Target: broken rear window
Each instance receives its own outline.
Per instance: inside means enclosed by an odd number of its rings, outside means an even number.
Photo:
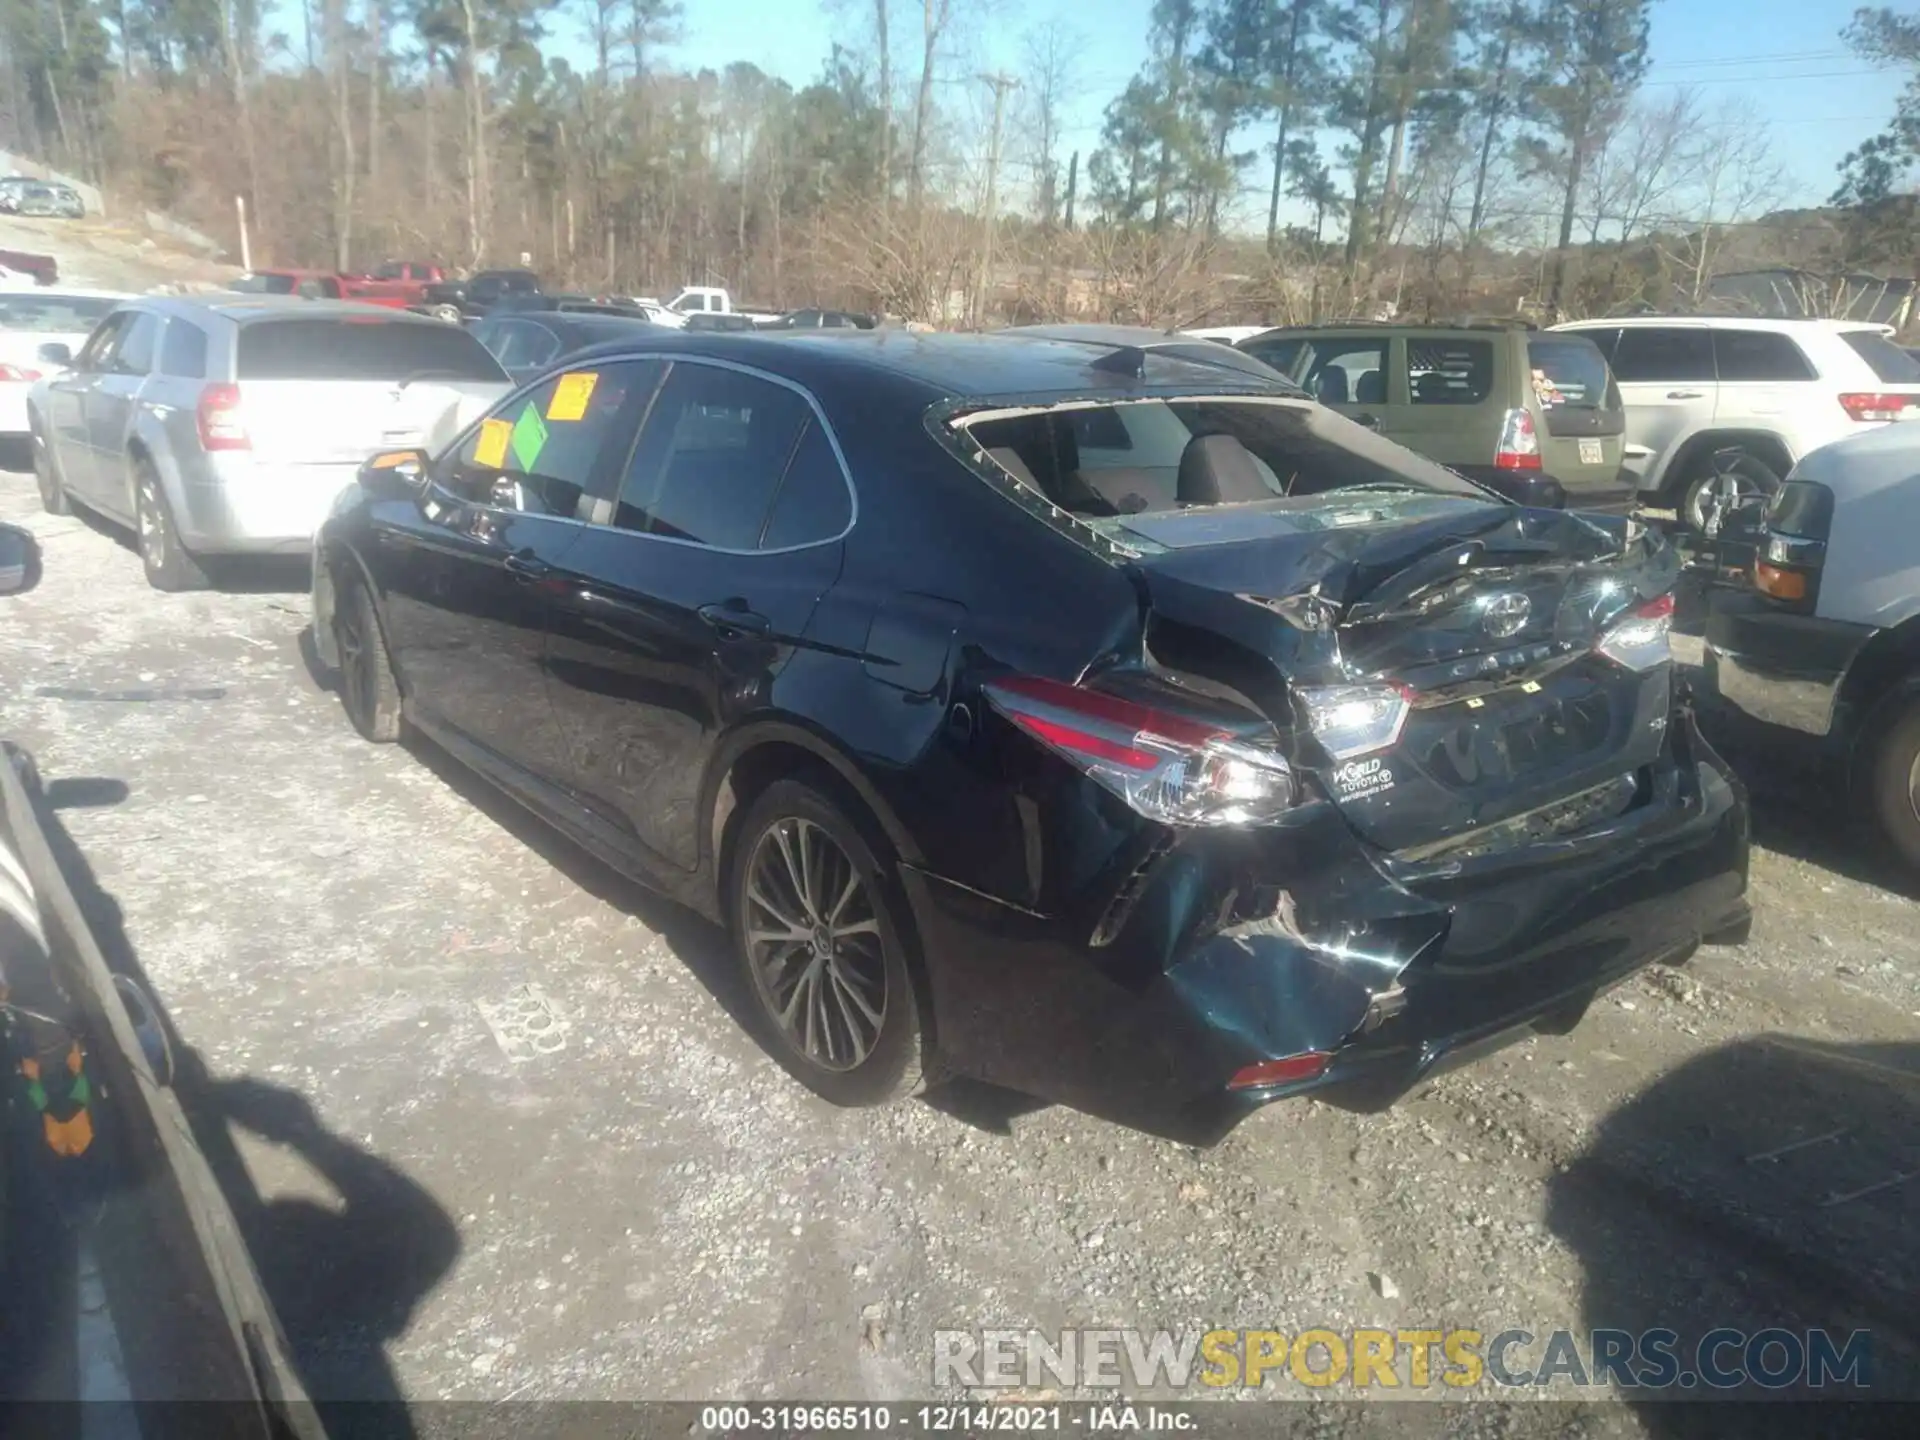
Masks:
[[[1089,520],[1216,506],[1267,502],[1361,489],[1383,489],[1488,499],[1490,494],[1454,473],[1319,407],[1297,402],[1198,397],[1108,404],[1075,404],[964,417],[956,423],[1001,469],[1060,508]]]

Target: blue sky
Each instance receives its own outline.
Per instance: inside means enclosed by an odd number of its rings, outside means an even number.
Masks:
[[[1875,71],[1847,52],[1838,35],[1860,0],[1654,0],[1648,94],[1663,97],[1682,85],[1696,86],[1705,103],[1743,96],[1770,117],[1773,152],[1788,173],[1795,203],[1816,203],[1832,191],[1839,158],[1890,116],[1901,81],[1893,74]],[[1077,100],[1070,110],[1065,149],[1096,146],[1102,108],[1143,62],[1150,0],[958,0],[976,13],[949,68],[958,77],[1001,66],[1017,74],[1023,69],[1023,36],[1033,27],[1054,19],[1078,35]],[[865,44],[870,34],[870,0],[685,0],[684,39],[665,56],[676,66],[697,69],[744,59],[800,85],[816,77],[834,39]],[[908,79],[917,71],[919,6],[911,0],[895,0],[895,70]],[[984,86],[963,89],[966,105],[984,104]]]

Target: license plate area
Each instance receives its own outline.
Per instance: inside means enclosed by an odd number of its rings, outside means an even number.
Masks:
[[[1583,438],[1578,441],[1580,463],[1584,465],[1598,465],[1604,462],[1603,441],[1597,438]]]

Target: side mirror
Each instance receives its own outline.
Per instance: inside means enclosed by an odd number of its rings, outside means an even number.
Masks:
[[[360,486],[376,499],[386,500],[419,499],[425,495],[429,487],[429,457],[423,449],[409,449],[383,452],[372,457],[358,472],[357,479]]]
[[[73,354],[68,344],[57,342],[40,344],[36,352],[39,360],[53,366],[64,368],[70,367],[73,360]]]
[[[41,557],[37,541],[32,533],[18,526],[0,524],[0,597],[28,592],[38,583],[41,576]]]

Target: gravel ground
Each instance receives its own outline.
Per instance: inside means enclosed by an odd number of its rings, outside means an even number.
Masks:
[[[1542,1036],[1438,1082],[1382,1116],[1359,1117],[1305,1102],[1264,1111],[1209,1152],[1134,1134],[1060,1108],[962,1089],[879,1112],[836,1112],[793,1084],[742,1031],[719,937],[565,845],[434,754],[361,744],[303,659],[304,575],[238,576],[223,592],[165,597],[146,589],[136,559],[103,525],[40,514],[28,477],[0,476],[0,517],[31,524],[45,542],[46,578],[0,610],[0,732],[35,750],[47,779],[118,781],[119,802],[76,805],[63,814],[124,928],[110,946],[138,965],[206,1068],[195,1093],[230,1124],[244,1172],[236,1203],[311,1384],[325,1398],[924,1397],[930,1390],[933,1330],[944,1327],[1712,1327],[1871,1330],[1879,1393],[1917,1395],[1913,1295],[1920,1292],[1920,912],[1831,813],[1819,787],[1759,748],[1738,762],[1758,782],[1753,941],[1703,953],[1688,968],[1649,972],[1605,999],[1563,1038]],[[1579,1433],[1666,1433],[1669,1407],[1598,1406]],[[68,786],[74,798],[113,801],[118,785]],[[1503,1410],[1497,1434],[1532,1429]]]

